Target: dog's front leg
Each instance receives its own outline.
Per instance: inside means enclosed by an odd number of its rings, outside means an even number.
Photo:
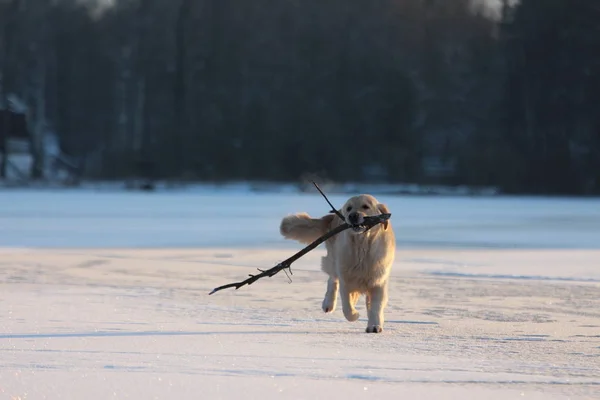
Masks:
[[[327,290],[322,304],[322,308],[325,313],[330,313],[334,311],[336,307],[338,292],[339,285],[339,281],[335,276],[330,276],[328,280],[327,286]]]
[[[387,281],[385,284],[371,288],[367,295],[370,300],[370,307],[368,307],[368,324],[366,330],[367,333],[377,333],[382,332],[384,323],[384,310],[387,304],[388,299],[387,286]]]
[[[348,321],[353,322],[359,318],[359,314],[355,308],[355,305],[358,299],[359,294],[356,292],[349,292],[348,288],[343,281],[340,284],[340,295],[342,303],[343,311],[345,317]]]

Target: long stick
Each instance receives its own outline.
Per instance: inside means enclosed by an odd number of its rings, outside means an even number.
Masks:
[[[274,267],[267,270],[258,270],[262,273],[256,275],[250,274],[248,279],[240,282],[236,282],[217,287],[208,294],[211,295],[221,290],[229,288],[235,288],[236,290],[245,285],[250,285],[256,281],[264,277],[271,277],[288,268],[291,274],[291,264],[330,238],[347,229],[348,229],[354,226],[352,225],[344,223],[319,238],[294,255],[278,264]],[[390,218],[391,214],[387,213],[374,216],[369,216],[365,217],[362,226],[369,229],[378,224],[384,222]]]

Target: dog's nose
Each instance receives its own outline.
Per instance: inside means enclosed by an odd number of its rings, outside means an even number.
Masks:
[[[355,224],[359,222],[359,216],[357,212],[351,212],[348,217],[349,221],[351,224]]]

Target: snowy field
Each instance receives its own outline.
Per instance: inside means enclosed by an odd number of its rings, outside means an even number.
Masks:
[[[322,247],[296,262],[291,284],[283,273],[239,290],[227,290],[208,296],[213,287],[243,279],[257,268],[270,268],[303,247],[280,237],[277,228],[283,215],[304,210],[316,216],[328,212],[327,204],[316,194],[259,194],[242,191],[214,191],[142,193],[82,190],[3,190],[0,199],[0,400],[23,399],[365,399],[600,399],[600,199],[424,197],[377,196],[390,207],[398,244],[383,334],[366,334],[364,304],[358,322],[346,322],[339,308],[328,316],[319,309],[325,289],[325,275],[318,270]],[[333,203],[340,206],[346,196],[330,196]]]

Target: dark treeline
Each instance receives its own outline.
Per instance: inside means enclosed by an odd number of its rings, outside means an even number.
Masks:
[[[600,2],[596,0],[522,0],[518,3],[507,1],[495,14],[469,0],[332,0],[313,2],[290,0],[121,0],[102,10],[76,0],[0,0],[0,66],[3,96],[13,92],[29,104],[33,150],[37,160],[32,174],[41,176],[42,136],[46,129],[57,133],[62,151],[82,163],[86,178],[119,179],[142,173],[165,179],[233,179],[298,180],[307,172],[338,181],[383,180],[394,182],[494,185],[509,193],[600,193]]]

